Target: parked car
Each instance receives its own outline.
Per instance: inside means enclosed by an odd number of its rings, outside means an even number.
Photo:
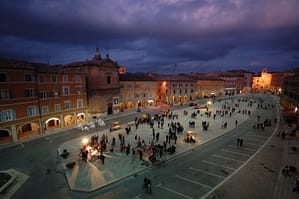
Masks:
[[[112,127],[110,128],[110,132],[121,129],[120,121],[115,121],[113,122],[112,123]]]

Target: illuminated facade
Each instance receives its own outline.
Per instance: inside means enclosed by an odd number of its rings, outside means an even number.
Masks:
[[[80,71],[69,71],[61,66],[51,66],[44,64],[39,64],[10,60],[1,60],[0,65],[0,144],[14,142],[28,138],[45,134],[53,129],[58,128],[72,126],[85,121],[87,112],[86,86],[85,77]]]
[[[181,75],[160,75],[155,78],[158,82],[158,98],[157,103],[160,104],[166,104],[173,105],[185,103],[195,100],[195,86],[196,82],[191,76],[187,75],[179,74]]]
[[[224,92],[224,80],[220,79],[207,78],[205,79],[200,79],[196,80],[196,86],[195,88],[196,92],[195,94],[196,98],[211,97],[219,97],[223,96]]]
[[[129,109],[134,108],[138,109],[139,107],[154,106],[156,105],[157,97],[157,82],[153,78],[146,74],[137,74],[127,73],[119,76],[120,80],[120,109]]]
[[[267,72],[267,70],[268,69],[264,68],[261,73],[260,76],[254,76],[252,82],[252,89],[256,91],[262,91],[269,90],[271,88],[271,84],[272,74]]]

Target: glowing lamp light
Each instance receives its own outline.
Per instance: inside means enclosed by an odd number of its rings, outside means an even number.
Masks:
[[[210,105],[213,103],[211,101],[207,101],[207,104]]]
[[[297,106],[296,108],[295,106],[295,112],[299,111],[298,110]]]
[[[83,138],[82,141],[82,142],[85,146],[88,142],[88,139],[87,138]]]

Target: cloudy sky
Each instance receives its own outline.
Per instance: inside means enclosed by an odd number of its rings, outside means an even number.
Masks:
[[[293,0],[20,0],[0,0],[0,58],[12,58],[54,64],[62,64],[89,59],[93,57],[96,47],[100,48],[101,55],[104,56],[109,51],[110,57],[121,65],[126,67],[129,72],[185,73],[235,69],[242,69],[259,72],[263,67],[267,67],[269,71],[275,71],[299,67],[299,0]]]

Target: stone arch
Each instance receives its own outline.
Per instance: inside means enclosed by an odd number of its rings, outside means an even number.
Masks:
[[[51,129],[60,128],[61,124],[60,119],[55,117],[51,118],[49,118],[49,119],[45,121],[45,129]]]
[[[17,130],[18,133],[17,134],[18,140],[26,139],[36,135],[38,135],[40,134],[40,130],[39,125],[37,122],[27,122],[23,124],[18,127]]]
[[[9,130],[5,129],[0,129],[0,144],[10,143],[12,142],[12,138],[11,133]]]
[[[66,127],[75,125],[74,124],[74,116],[70,114],[66,115],[64,117],[64,126]]]
[[[77,123],[82,123],[86,121],[86,114],[83,112],[79,113],[75,116],[78,117],[76,119]]]

